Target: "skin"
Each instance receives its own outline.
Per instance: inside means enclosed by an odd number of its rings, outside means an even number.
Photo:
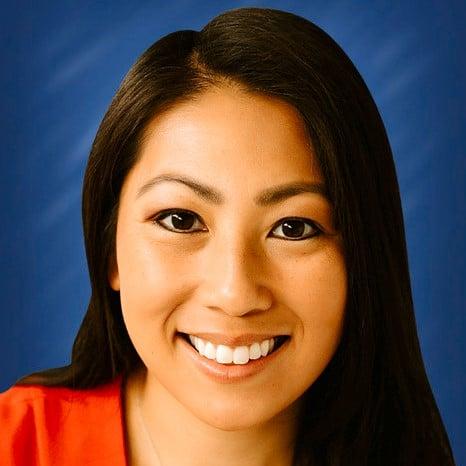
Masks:
[[[246,92],[238,88],[222,86],[210,89],[194,100],[180,104],[164,114],[156,116],[148,126],[139,159],[125,180],[120,196],[116,242],[116,260],[108,271],[112,289],[120,291],[123,315],[130,337],[145,366],[128,377],[125,392],[127,434],[131,465],[159,465],[150,437],[164,466],[238,466],[290,466],[301,397],[328,365],[340,342],[347,294],[347,278],[340,236],[333,225],[332,206],[323,194],[307,192],[293,195],[273,205],[259,206],[253,199],[264,190],[292,182],[324,183],[302,120],[294,107],[278,99]],[[285,351],[258,374],[236,383],[220,384],[201,373],[181,348],[176,331],[191,333],[214,331],[235,334],[257,332],[292,335]],[[140,190],[153,177],[167,173],[188,176],[219,191],[225,199],[222,204],[210,203],[184,184],[168,181]],[[194,220],[186,233],[169,231],[176,223],[171,215],[162,217],[162,227],[154,219],[160,211],[173,208],[192,211]],[[301,217],[306,228],[296,240],[282,225],[287,217]],[[137,408],[138,395],[148,433],[144,429]]]

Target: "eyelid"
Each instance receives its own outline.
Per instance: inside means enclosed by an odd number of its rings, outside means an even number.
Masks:
[[[172,214],[183,212],[181,213],[188,213],[194,216],[198,220],[200,219],[199,215],[189,210],[185,209],[174,208],[172,209],[168,209],[160,211],[156,215],[152,217],[152,222],[165,229],[174,233],[189,234],[197,233],[201,231],[205,231],[207,230],[185,231],[181,231],[174,229],[168,227],[160,223],[160,220],[168,217]]]
[[[282,239],[290,241],[301,241],[312,238],[319,235],[323,233],[323,229],[318,226],[316,222],[310,219],[303,217],[291,216],[289,217],[285,217],[279,220],[274,226],[271,231],[273,231],[281,225],[285,223],[285,221],[291,221],[295,220],[311,226],[315,231],[315,232],[303,237],[294,239],[290,237],[282,236],[275,236],[279,239]]]
[[[318,236],[323,233],[323,229],[314,221],[308,218],[293,216],[288,217],[284,217],[275,223],[271,230],[272,232],[285,222],[294,220],[299,221],[311,226],[315,231],[314,233],[303,237],[294,239],[286,236],[275,236],[275,238],[291,241],[301,241]],[[188,213],[194,216],[199,221],[200,219],[199,215],[194,212],[187,209],[174,208],[163,210],[159,212],[151,218],[153,223],[167,230],[175,233],[190,234],[198,233],[207,230],[181,231],[170,228],[160,223],[160,220],[170,216],[171,214],[178,213]]]

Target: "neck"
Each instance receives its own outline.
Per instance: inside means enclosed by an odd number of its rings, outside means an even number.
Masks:
[[[139,455],[130,444],[134,466],[143,463],[137,460],[138,456],[148,460],[152,466],[238,466],[292,466],[294,440],[296,436],[296,416],[298,405],[293,406],[287,411],[257,425],[226,430],[207,423],[192,413],[166,390],[155,378],[147,375],[145,371],[140,371],[128,380],[127,396],[135,399],[139,396],[143,419],[148,436],[145,451]],[[129,439],[144,436],[144,431],[127,436]],[[137,410],[137,401],[129,402]]]

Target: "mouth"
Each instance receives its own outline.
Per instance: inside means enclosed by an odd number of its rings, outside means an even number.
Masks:
[[[278,335],[274,337],[273,336],[274,342],[273,349],[267,353],[267,355],[262,357],[266,357],[268,356],[279,350],[280,347],[288,341],[291,337],[288,335]],[[190,345],[193,349],[199,353],[198,349],[195,346],[191,340],[189,336],[189,334],[181,332],[177,332],[178,337],[179,336]]]
[[[234,362],[229,358],[226,360],[218,354],[203,354],[196,348],[191,339],[189,334],[179,332],[176,334],[181,344],[179,350],[191,360],[195,367],[212,380],[218,383],[224,384],[237,383],[248,380],[253,380],[253,377],[260,373],[269,374],[273,374],[273,371],[281,371],[285,370],[286,364],[286,357],[287,349],[290,347],[291,335],[278,335],[273,338],[273,346],[271,350],[265,345],[264,351],[257,352],[258,345],[253,343],[250,347],[249,356],[248,360],[241,357]],[[240,352],[244,353],[244,346]],[[207,351],[207,344],[204,349]],[[195,342],[199,345],[199,341]]]

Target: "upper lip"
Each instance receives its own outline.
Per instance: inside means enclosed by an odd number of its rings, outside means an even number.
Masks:
[[[190,333],[184,332],[190,335],[200,337],[201,339],[209,341],[217,345],[223,344],[229,346],[248,346],[256,342],[260,343],[264,340],[279,336],[283,336],[283,334],[271,333],[246,333],[239,335],[227,335],[218,333],[210,332],[198,332]]]

